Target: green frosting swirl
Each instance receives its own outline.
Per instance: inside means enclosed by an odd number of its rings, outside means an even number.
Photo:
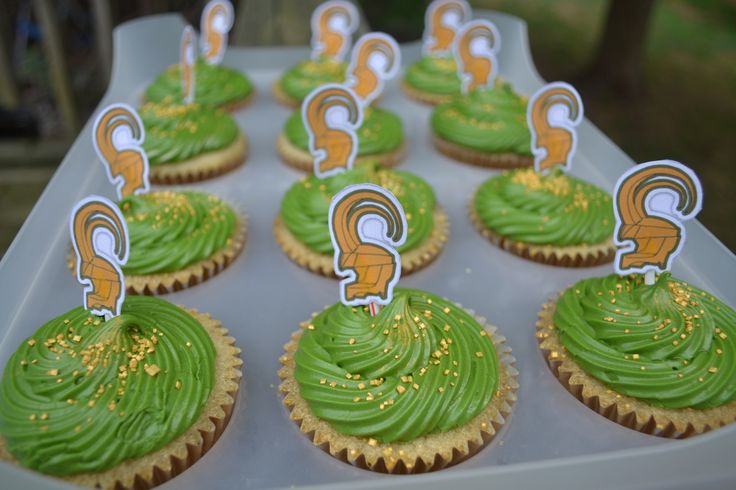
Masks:
[[[237,223],[236,214],[231,208],[217,197],[205,193],[192,191],[179,192],[165,191],[130,196],[122,199],[119,204],[127,223],[130,246],[129,260],[122,270],[126,275],[142,275],[177,271],[211,256],[228,245],[234,234]]]
[[[237,139],[239,132],[237,124],[228,113],[221,109],[196,104],[180,105],[168,105],[152,103],[146,103],[139,112],[145,128],[146,136],[143,147],[152,166],[185,161],[202,154],[223,149],[230,145]]]
[[[440,95],[460,95],[461,85],[460,79],[457,73],[457,66],[453,56],[424,56],[419,61],[408,67],[405,78],[405,82],[410,86],[423,92]]]
[[[341,62],[326,58],[322,58],[317,60],[309,60],[303,61],[288,69],[282,76],[279,82],[281,89],[290,97],[300,102],[313,90],[322,85],[329,83],[341,83],[345,81],[345,74],[348,66],[346,62]]]
[[[736,311],[709,294],[667,274],[660,274],[654,286],[645,286],[641,275],[622,277],[616,275],[582,280],[567,290],[558,301],[554,321],[561,340],[571,357],[589,374],[619,393],[639,399],[654,406],[676,409],[686,408],[703,409],[718,407],[736,399]]]
[[[343,434],[361,437],[371,437],[383,443],[407,442],[428,434],[444,432],[463,425],[481,412],[491,400],[499,383],[499,362],[492,341],[475,319],[462,309],[433,294],[417,290],[395,288],[393,302],[382,308],[377,317],[371,317],[366,308],[352,308],[338,303],[326,309],[311,320],[300,340],[295,356],[295,375],[301,394],[315,415]]]
[[[126,298],[120,315],[109,320],[91,315],[80,306],[48,322],[23,343],[10,358],[3,373],[0,401],[0,429],[9,450],[23,466],[48,474],[59,476],[107,470],[128,459],[143,456],[164,446],[188,429],[201,414],[214,383],[216,354],[212,341],[200,323],[187,312],[161,299],[133,296]]]
[[[491,178],[481,185],[475,195],[473,205],[477,214],[485,226],[497,234],[513,240],[530,244],[564,246],[599,244],[611,238],[615,224],[611,196],[600,188],[564,173],[558,168],[554,168],[546,175],[539,174],[532,169],[523,169],[506,172]]]
[[[234,69],[221,65],[209,65],[203,59],[199,58],[195,65],[195,89],[194,102],[204,105],[213,106],[220,106],[243,100],[253,92],[252,82],[242,73]],[[180,65],[176,64],[169,67],[157,77],[145,92],[145,101],[170,104],[175,103],[179,104],[183,102],[180,69]]]
[[[466,95],[460,95],[434,108],[431,118],[431,127],[436,134],[446,140],[471,149],[492,153],[513,153],[531,157],[531,137],[526,120],[527,99],[514,93],[510,84],[497,82],[493,89],[478,89]]]
[[[408,222],[407,238],[404,244],[397,249],[401,253],[414,249],[430,237],[434,227],[433,213],[435,206],[435,195],[429,184],[416,175],[403,171],[383,169],[373,164],[366,164],[324,179],[319,179],[313,175],[305,177],[291,187],[284,196],[281,205],[281,215],[288,229],[298,240],[317,253],[332,255],[334,251],[330,237],[328,222],[329,207],[333,196],[349,185],[367,183],[377,184],[393,193],[402,205]]]
[[[403,126],[400,118],[393,113],[379,108],[369,107],[364,110],[363,122],[357,133],[359,142],[358,157],[373,155],[390,152],[399,148],[404,140]],[[291,114],[284,127],[284,133],[289,141],[295,146],[307,152],[309,151],[309,144],[308,135],[303,122],[301,110],[297,110]]]

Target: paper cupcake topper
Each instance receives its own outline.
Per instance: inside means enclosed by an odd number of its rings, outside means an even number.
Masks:
[[[401,55],[399,47],[394,38],[384,33],[374,32],[362,36],[353,47],[350,66],[347,71],[348,84],[360,98],[364,105],[368,105],[383,92],[385,81],[394,78],[401,67]]]
[[[312,60],[324,57],[338,61],[343,61],[349,49],[352,33],[356,31],[359,25],[360,18],[357,9],[351,2],[336,0],[326,2],[317,7],[314,11],[311,18],[312,36],[311,44],[312,48]]]
[[[469,20],[472,15],[471,8],[465,0],[435,0],[428,7],[425,14],[425,30],[423,36],[423,51],[425,54],[440,55],[451,52],[456,33],[460,26]]]
[[[233,25],[234,17],[234,10],[230,1],[224,0],[212,0],[207,3],[202,13],[200,25],[200,29],[201,37],[200,41],[202,54],[205,61],[209,64],[218,64],[222,61],[228,42],[228,34]]]
[[[190,26],[186,26],[183,31],[181,38],[180,49],[180,63],[182,90],[184,102],[188,104],[192,103],[194,99],[195,87],[195,66],[196,60],[195,37],[194,29]]]
[[[496,53],[500,51],[501,41],[499,33],[494,24],[486,20],[474,20],[463,25],[457,33],[453,47],[453,51],[457,64],[458,73],[462,82],[462,92],[466,94],[480,88],[493,86],[498,69],[498,64]]]
[[[340,297],[343,304],[354,306],[374,303],[383,305],[391,303],[394,287],[399,279],[401,271],[401,258],[396,249],[405,242],[408,228],[405,214],[401,205],[394,195],[381,187],[371,184],[359,184],[346,187],[332,199],[329,211],[329,226],[331,239],[334,249],[334,269],[337,275],[344,278],[340,283]]]
[[[527,121],[531,134],[531,148],[535,158],[534,166],[536,171],[542,173],[557,165],[562,166],[566,171],[571,168],[573,156],[577,147],[577,139],[576,126],[583,120],[583,106],[581,97],[574,87],[564,82],[553,82],[541,88],[533,95],[528,104],[527,111]]]
[[[630,169],[619,178],[614,191],[616,204],[614,208],[616,221],[614,243],[620,247],[617,251],[614,265],[617,274],[647,273],[647,284],[653,284],[655,271],[661,272],[669,270],[674,259],[680,252],[686,239],[686,232],[681,222],[695,217],[702,208],[702,188],[699,180],[692,170],[677,161],[661,160],[638,165]]]
[[[96,117],[93,133],[93,146],[99,158],[104,165],[108,179],[116,188],[118,199],[134,194],[146,193],[149,189],[149,163],[145,152],[142,147],[145,137],[144,126],[137,112],[127,104],[117,103],[107,107]]]
[[[308,135],[310,153],[314,159],[314,174],[321,179],[351,169],[358,151],[359,144],[356,131],[362,123],[363,113],[359,100],[353,91],[343,85],[335,84],[325,84],[312,91],[306,98],[302,105],[302,119]]]
[[[104,197],[92,195],[80,201],[75,205],[71,214],[69,224],[71,240],[76,257],[76,278],[84,287],[84,307],[95,315],[104,315],[108,318],[119,315],[125,296],[125,284],[121,266],[127,262],[129,253],[128,231],[125,220],[117,205]]]

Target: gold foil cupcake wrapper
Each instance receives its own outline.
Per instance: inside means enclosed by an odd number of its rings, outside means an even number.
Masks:
[[[211,448],[223,433],[231,417],[242,377],[241,367],[243,363],[240,357],[241,350],[235,345],[235,340],[222,325],[207,314],[188,308],[182,308],[198,320],[208,333],[216,349],[215,384],[200,415],[190,428],[161,448],[138,458],[125,461],[110,469],[96,473],[85,473],[61,478],[75,485],[108,489],[122,490],[133,489],[138,490],[152,488],[173,478],[191,466]],[[0,460],[16,462],[5,446],[4,441],[0,436]]]
[[[556,305],[556,299],[542,306],[536,326],[536,336],[545,359],[552,372],[566,389],[574,396],[595,412],[625,427],[655,436],[680,439],[703,433],[736,421],[736,401],[712,409],[673,409],[656,407],[636,398],[617,393],[583,370],[581,366],[570,357],[561,341],[554,323],[554,316]]]
[[[538,245],[516,241],[502,236],[487,228],[476,211],[473,199],[469,204],[469,216],[470,220],[478,232],[496,246],[513,254],[532,261],[548,265],[567,267],[589,267],[612,262],[615,256],[616,249],[611,239],[599,244],[568,246]]]
[[[290,166],[298,170],[313,173],[314,169],[314,157],[307,151],[301,149],[292,144],[287,138],[283,132],[278,137],[276,148],[277,152],[283,161]],[[385,168],[391,168],[396,166],[403,161],[406,155],[406,143],[404,141],[398,148],[388,152],[374,154],[355,157],[354,165],[358,166],[367,163],[376,163]]]
[[[225,247],[207,258],[186,267],[178,271],[143,275],[125,275],[126,294],[147,295],[158,295],[167,294],[194,286],[220,273],[232,263],[244,248],[247,235],[247,218],[244,212],[235,212],[238,214],[233,236],[228,241]],[[76,258],[72,249],[67,256],[67,264],[72,274],[76,274]]]
[[[534,158],[530,156],[525,156],[514,153],[492,153],[468,148],[449,141],[440,137],[436,133],[433,137],[433,143],[439,152],[451,158],[461,162],[483,167],[503,169],[512,169],[533,166]]]
[[[279,390],[284,397],[283,402],[289,411],[290,417],[313,444],[338,459],[354,466],[378,472],[397,474],[410,474],[434,471],[456,464],[472,456],[488,445],[508,419],[516,399],[518,370],[513,366],[515,360],[503,337],[496,332],[496,327],[489,325],[483,317],[475,318],[488,333],[496,350],[499,361],[499,385],[496,393],[480,414],[462,426],[445,432],[423,436],[410,442],[382,444],[373,439],[341,434],[313,414],[306,401],[301,397],[299,385],[294,376],[295,364],[294,357],[302,331],[309,322],[302,322],[300,330],[292,334],[292,340],[284,346],[285,354],[279,359],[283,366],[277,373],[282,380]],[[473,310],[465,310],[473,315]]]
[[[451,100],[455,96],[451,95],[444,95],[423,91],[410,85],[404,78],[400,84],[402,91],[410,98],[422,103],[432,105],[437,105]]]
[[[246,136],[242,132],[234,142],[224,149],[202,154],[182,162],[157,165],[150,166],[149,175],[151,183],[165,185],[190,183],[210,179],[229,172],[244,164],[248,153],[248,141]]]
[[[274,222],[273,231],[276,241],[289,258],[298,265],[326,277],[337,278],[334,269],[334,260],[332,254],[323,254],[316,252],[297,239],[290,231],[279,213]],[[446,213],[437,206],[433,212],[434,227],[432,232],[425,242],[413,249],[401,254],[402,276],[412,273],[428,265],[436,259],[443,249],[447,241],[449,233],[449,222]]]

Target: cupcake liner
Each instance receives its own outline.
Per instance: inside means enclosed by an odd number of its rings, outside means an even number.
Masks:
[[[314,251],[297,239],[290,231],[279,214],[274,221],[273,230],[275,239],[289,258],[300,266],[326,277],[337,278],[333,268],[334,259],[332,254],[326,255]],[[442,250],[448,238],[449,230],[449,223],[447,215],[441,208],[437,207],[433,212],[434,225],[432,233],[425,242],[414,249],[401,254],[402,270],[403,277],[426,266],[436,259]]]
[[[205,281],[221,272],[236,259],[244,247],[247,234],[247,216],[242,212],[235,211],[238,215],[234,233],[224,248],[216,252],[212,256],[190,265],[180,271],[142,275],[125,275],[126,293],[138,295],[158,295],[170,293],[190,287]],[[71,246],[67,258],[67,264],[72,274],[76,274],[76,256]]]
[[[283,133],[280,133],[276,146],[277,152],[283,161],[292,167],[302,171],[312,173],[314,169],[314,158],[311,153],[295,146],[291,143]],[[359,165],[370,162],[375,162],[385,168],[389,168],[394,167],[404,160],[406,153],[406,144],[404,141],[398,148],[388,152],[360,156],[355,159],[354,164]]]
[[[447,95],[439,94],[423,91],[410,85],[404,78],[400,84],[402,91],[410,98],[422,103],[432,105],[437,105],[448,101],[452,99],[454,95]]]
[[[149,175],[152,184],[185,184],[209,179],[226,173],[245,163],[248,150],[248,139],[242,132],[235,141],[224,149],[202,154],[182,162],[150,166]]]
[[[279,360],[284,366],[277,372],[282,381],[279,390],[284,398],[283,402],[290,413],[290,417],[313,444],[339,460],[361,468],[379,472],[397,474],[410,474],[434,471],[459,463],[477,453],[490,442],[509,418],[516,398],[518,372],[513,365],[515,360],[503,337],[496,332],[496,327],[487,324],[484,318],[476,316],[476,320],[489,333],[499,358],[499,385],[495,395],[481,413],[462,426],[445,432],[426,435],[407,443],[380,443],[372,439],[341,434],[313,414],[306,401],[301,397],[299,385],[294,376],[295,364],[294,357],[303,329],[307,328],[308,322],[302,322],[300,330],[291,335],[292,340],[284,346],[285,353]],[[466,311],[475,316],[473,310]]]
[[[545,359],[552,372],[566,389],[574,396],[595,412],[625,427],[655,436],[680,439],[703,433],[736,421],[736,401],[715,408],[699,410],[695,409],[672,409],[656,407],[636,398],[617,393],[595,378],[584,371],[568,354],[558,335],[554,322],[554,315],[556,308],[556,298],[543,306],[536,325],[537,329],[536,336]]]
[[[287,107],[298,109],[301,105],[301,101],[294,99],[283,90],[280,79],[271,84],[271,91],[274,98],[278,103]]]
[[[139,490],[147,489],[159,485],[181,473],[196,462],[210,449],[223,433],[231,417],[242,376],[240,350],[235,344],[235,339],[227,335],[228,331],[217,321],[211,318],[209,314],[201,313],[193,309],[183,308],[199,321],[208,333],[213,342],[217,354],[215,378],[215,383],[200,416],[185,432],[171,441],[165,446],[141,457],[125,461],[110,469],[96,473],[86,473],[60,478],[70,483],[81,486],[120,490],[132,489]],[[0,438],[0,460],[16,462],[5,446],[4,439]]]
[[[495,245],[513,254],[532,261],[548,265],[573,268],[594,266],[612,262],[615,256],[616,249],[611,239],[599,244],[568,246],[538,245],[516,241],[502,236],[487,228],[477,213],[472,200],[469,204],[469,216],[470,220],[479,233]]]
[[[454,143],[433,134],[433,143],[439,152],[453,159],[466,163],[478,166],[502,169],[510,169],[534,166],[534,158],[529,156],[525,156],[514,153],[492,153],[475,150]]]

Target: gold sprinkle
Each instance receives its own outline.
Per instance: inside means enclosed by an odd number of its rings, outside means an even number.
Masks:
[[[79,432],[81,431],[81,427],[82,426],[79,425],[75,426],[74,430],[75,432]]]
[[[31,414],[29,418],[29,420],[34,421],[37,419],[37,418],[36,414]]]
[[[186,344],[187,347],[191,347],[192,345],[193,344],[189,341],[187,341]]]
[[[716,373],[718,370],[718,368],[716,367],[710,367],[708,370],[709,373]]]
[[[20,363],[20,364],[22,367],[26,367],[28,364],[29,363],[25,360],[21,360]]]
[[[362,390],[365,389],[366,385],[362,382],[358,384],[358,388]]]
[[[355,344],[356,340],[354,338],[350,338],[348,342],[351,345]]]
[[[48,413],[42,413],[40,417],[41,420],[47,420],[49,417]]]
[[[322,385],[326,384],[326,379],[322,378],[323,379],[320,379],[319,383]]]
[[[145,365],[144,369],[147,374],[152,377],[156,376],[161,370],[156,364],[153,364],[149,365]]]
[[[632,354],[632,359],[635,360],[639,360],[640,357],[639,354]]]
[[[83,338],[79,335],[75,335],[72,339],[73,341],[77,343],[81,341],[82,339]]]
[[[439,393],[443,393],[445,390],[445,388],[443,387],[438,387],[438,391]]]
[[[96,401],[94,400],[89,400],[87,404],[87,406],[91,408],[95,405]]]
[[[704,378],[702,377],[698,377],[698,381],[700,382],[704,382]]]
[[[107,409],[112,412],[113,411],[115,410],[116,406],[116,405],[115,401],[111,401],[107,406]]]
[[[403,394],[406,390],[402,385],[398,385],[396,388],[396,390],[399,394]]]
[[[419,385],[415,383],[412,386],[412,387],[414,390],[418,390],[419,389]]]
[[[479,358],[485,357],[484,356],[483,352],[478,351],[480,352],[475,352],[475,356]]]
[[[368,444],[373,447],[376,447],[378,443],[379,442],[375,439],[371,438],[368,439]]]
[[[550,358],[553,359],[557,359],[559,357],[559,353],[556,351],[552,351],[550,354]]]
[[[51,376],[56,376],[59,374],[59,370],[55,368],[48,371],[47,374]]]
[[[176,390],[180,390],[182,386],[182,384],[181,380],[177,380],[175,384],[175,388]]]
[[[27,344],[31,347],[32,347],[36,344],[36,340],[35,339],[32,339],[28,340]]]

